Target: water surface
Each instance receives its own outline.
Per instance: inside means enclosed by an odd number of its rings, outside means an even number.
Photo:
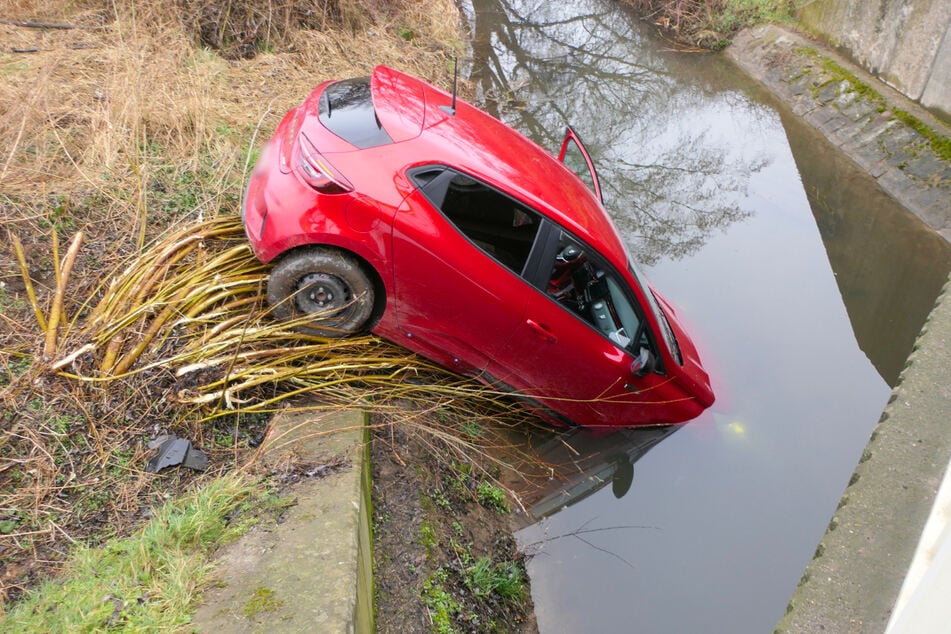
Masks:
[[[662,439],[629,432],[611,440],[571,437],[587,466],[564,483],[526,496],[538,505],[517,538],[533,555],[528,565],[539,626],[543,632],[767,632],[773,629],[820,538],[951,265],[949,246],[882,193],[873,181],[720,56],[676,53],[618,4],[606,1],[473,0],[464,8],[473,32],[473,72],[481,105],[549,149],[556,150],[567,123],[578,129],[598,166],[607,208],[656,287],[676,306],[697,343],[719,399],[710,411]]]

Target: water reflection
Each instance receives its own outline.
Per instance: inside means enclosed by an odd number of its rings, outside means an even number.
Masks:
[[[571,6],[540,0],[473,0],[468,11],[471,25],[474,62],[472,74],[483,107],[547,147],[556,149],[566,124],[580,131],[599,168],[607,208],[619,211],[616,220],[641,261],[648,265],[663,257],[681,257],[697,250],[711,235],[750,213],[738,204],[747,191],[749,176],[767,165],[769,157],[738,151],[735,145],[719,138],[715,123],[704,117],[685,119],[681,113],[702,107],[721,111],[750,106],[750,102],[721,93],[712,98],[671,77],[662,58],[643,45],[644,37],[629,17],[614,4],[594,0]]]
[[[476,38],[474,75],[488,104],[506,121],[554,150],[566,122],[578,129],[598,164],[607,206],[632,250],[650,265],[649,278],[680,310],[700,350],[719,399],[711,411],[641,452],[617,440],[627,464],[605,447],[560,461],[569,468],[555,489],[540,492],[531,504],[540,520],[523,528],[517,537],[537,554],[528,562],[539,626],[543,632],[761,632],[773,629],[824,531],[889,393],[884,377],[893,379],[947,271],[948,248],[833,156],[835,151],[796,130],[796,123],[759,97],[725,60],[715,57],[685,57],[662,50],[617,3],[594,0],[548,3],[537,0],[474,0],[467,10]]]
[[[507,483],[518,496],[524,509],[515,519],[517,526],[524,527],[580,502],[608,487],[615,499],[621,499],[629,492],[633,483],[635,463],[662,440],[679,428],[673,426],[618,430],[610,433],[599,433],[579,428],[568,431],[547,431],[532,430],[531,435],[518,441],[532,459],[518,466],[519,478]]]
[[[895,385],[922,324],[933,307],[934,300],[951,270],[951,248],[941,236],[927,229],[911,214],[894,212],[895,204],[873,181],[812,128],[792,115],[786,115],[783,120],[799,172],[830,260],[859,345],[888,384]],[[897,249],[896,244],[914,245],[909,249]]]

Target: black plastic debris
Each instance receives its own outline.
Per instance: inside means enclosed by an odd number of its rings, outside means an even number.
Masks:
[[[194,470],[204,470],[209,465],[209,459],[204,453],[192,447],[191,441],[177,437],[173,434],[169,434],[157,438],[148,444],[150,449],[158,448],[158,454],[150,460],[145,468],[147,472],[156,473],[168,467],[181,465]]]

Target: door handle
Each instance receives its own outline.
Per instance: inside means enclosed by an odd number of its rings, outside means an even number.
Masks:
[[[525,320],[529,328],[533,330],[538,337],[549,343],[557,343],[557,337],[545,326],[531,319]]]

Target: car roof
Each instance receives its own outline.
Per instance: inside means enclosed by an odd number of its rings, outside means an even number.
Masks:
[[[394,140],[418,146],[413,154],[422,158],[407,167],[426,164],[443,164],[468,173],[527,203],[599,250],[618,266],[626,266],[627,255],[614,225],[592,192],[572,171],[535,143],[483,111],[457,98],[455,113],[451,112],[452,95],[419,79],[385,66],[377,66],[372,73],[371,84],[374,107],[380,122]]]

